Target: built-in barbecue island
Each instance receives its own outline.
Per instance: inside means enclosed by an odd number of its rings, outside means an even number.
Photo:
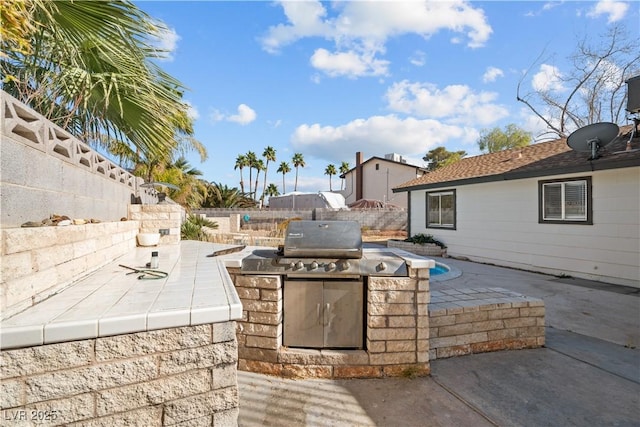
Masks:
[[[237,323],[239,369],[248,371],[295,377],[344,378],[429,375],[429,268],[434,267],[434,261],[404,251],[385,248],[363,248],[359,223],[350,221],[292,221],[286,230],[284,245],[278,248],[247,248],[233,256],[235,264],[228,258],[226,264],[243,306],[243,316]]]

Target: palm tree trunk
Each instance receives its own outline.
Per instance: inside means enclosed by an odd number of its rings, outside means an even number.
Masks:
[[[285,181],[285,174],[283,171],[282,175],[283,175],[282,181],[283,179],[283,194],[286,194]]]
[[[294,191],[297,191],[298,174],[298,167],[296,167],[296,175],[295,180]]]

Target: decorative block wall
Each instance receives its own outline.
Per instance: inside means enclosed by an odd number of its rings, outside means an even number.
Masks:
[[[2,420],[15,420],[16,425],[36,424],[53,425],[76,423],[80,425],[132,425],[163,426],[178,425],[223,426],[237,425],[239,403],[237,387],[235,321],[189,327],[175,328],[4,351],[0,352],[0,407]]]

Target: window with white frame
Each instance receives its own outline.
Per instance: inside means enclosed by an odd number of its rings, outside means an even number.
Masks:
[[[455,229],[456,225],[456,215],[455,208],[456,204],[455,195],[455,190],[448,190],[450,191],[434,192],[430,192],[426,193],[426,210],[427,216],[426,227],[431,228],[448,228]]]
[[[539,182],[539,223],[565,223],[592,224],[591,189],[591,177],[576,178],[561,180],[548,180]]]

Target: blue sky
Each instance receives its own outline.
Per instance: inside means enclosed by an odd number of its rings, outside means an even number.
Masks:
[[[545,128],[522,103],[516,102],[516,87],[521,80],[523,93],[558,84],[553,74],[570,72],[567,57],[587,34],[594,41],[612,25],[624,25],[629,32],[640,32],[640,3],[613,1],[590,2],[450,1],[380,1],[330,2],[302,1],[139,1],[137,6],[168,27],[160,42],[170,53],[159,65],[190,88],[184,98],[192,105],[197,139],[206,145],[210,157],[202,164],[196,155],[188,155],[191,164],[201,170],[205,180],[239,188],[239,171],[234,170],[236,156],[252,151],[261,156],[266,146],[275,147],[277,160],[269,165],[268,182],[276,184],[282,193],[282,175],[275,172],[282,160],[289,162],[293,171],[286,175],[286,192],[293,191],[295,172],[290,158],[301,152],[307,165],[299,170],[298,191],[328,191],[330,178],[323,173],[329,163],[339,167],[343,160],[355,167],[355,152],[362,151],[365,159],[396,152],[416,166],[426,165],[422,158],[429,150],[442,145],[451,151],[464,150],[470,155],[478,154],[477,139],[481,130],[514,123],[538,136]],[[332,180],[334,191],[341,186],[336,175]]]

